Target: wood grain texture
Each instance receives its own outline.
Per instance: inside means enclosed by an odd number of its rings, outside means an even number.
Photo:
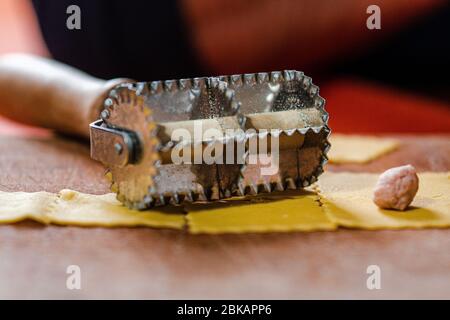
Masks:
[[[89,124],[98,119],[103,106],[103,102],[112,88],[121,83],[130,81],[126,79],[112,79],[107,81],[95,78],[81,71],[57,61],[37,56],[17,53],[18,54],[8,54],[0,56],[0,113],[4,116],[19,122],[40,127],[53,129],[63,133],[89,139]]]
[[[209,298],[450,298],[450,229],[384,231],[340,230],[336,232],[323,232],[280,234],[194,235],[168,230],[119,228],[115,229],[44,226],[30,221],[17,224],[0,226],[0,298]],[[6,191],[36,191],[45,190],[55,192],[65,187],[92,193],[105,193],[108,189],[103,177],[103,167],[89,159],[88,146],[59,137],[36,139],[6,137],[0,139],[0,189]],[[334,171],[356,171],[379,172],[396,165],[411,163],[421,171],[450,171],[450,136],[442,136],[406,136],[398,138],[403,142],[400,149],[367,165],[330,165],[328,169]],[[66,290],[66,267],[72,264],[80,265],[82,273],[82,290]],[[380,265],[382,272],[382,289],[370,291],[366,287],[366,267],[372,264]]]

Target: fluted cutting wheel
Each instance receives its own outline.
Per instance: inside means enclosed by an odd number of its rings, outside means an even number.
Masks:
[[[114,88],[106,100],[102,117],[107,127],[131,132],[137,135],[141,153],[137,163],[120,166],[104,165],[109,166],[107,176],[112,183],[111,190],[117,193],[117,198],[129,207],[139,209],[170,203],[178,204],[185,199],[189,201],[200,199],[208,200],[222,197],[226,194],[231,194],[230,188],[237,185],[241,165],[213,164],[173,164],[166,158],[179,145],[183,145],[184,141],[172,141],[169,128],[184,128],[197,119],[212,119],[224,130],[228,128],[242,128],[243,124],[238,114],[239,105],[234,103],[234,95],[227,89],[226,84],[215,78],[195,78],[189,79],[149,82],[151,83],[122,84]],[[190,142],[195,146],[209,147],[220,140],[197,140]],[[225,145],[235,137],[224,137],[219,143]]]
[[[149,206],[148,191],[154,183],[153,178],[157,172],[156,163],[159,159],[157,149],[159,142],[156,133],[156,125],[153,121],[150,108],[145,105],[143,97],[136,93],[138,89],[135,84],[122,84],[113,89],[105,101],[105,108],[102,114],[103,120],[111,127],[135,131],[139,140],[140,154],[137,163],[133,164],[128,164],[124,167],[109,166],[105,175],[111,183],[111,191],[116,192],[118,200],[132,208],[143,209]]]
[[[324,108],[325,101],[319,94],[319,88],[311,83],[311,79],[299,71],[287,70],[278,72],[161,81],[133,84],[122,84],[113,89],[106,100],[102,118],[106,127],[132,132],[138,143],[140,153],[136,160],[121,166],[108,165],[107,176],[111,182],[111,190],[117,193],[117,198],[129,207],[143,209],[156,205],[186,201],[223,199],[235,194],[240,195],[253,194],[306,187],[317,180],[327,159],[326,154],[330,146],[327,138],[330,132],[328,125],[328,115]],[[261,175],[262,163],[253,163],[174,164],[168,158],[173,150],[186,141],[173,141],[170,133],[173,128],[189,128],[193,120],[215,121],[220,129],[255,129],[259,139],[268,136],[267,129],[271,130],[269,135],[280,139],[279,169],[275,174]],[[219,142],[224,146],[231,142],[232,147],[242,140],[246,146],[253,134],[230,136],[219,141],[194,140],[192,146],[209,147]]]

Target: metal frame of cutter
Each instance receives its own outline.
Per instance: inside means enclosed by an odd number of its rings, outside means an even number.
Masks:
[[[112,90],[105,102],[102,119],[91,124],[91,157],[105,164],[112,186],[112,190],[118,194],[118,199],[130,207],[140,209],[171,203],[177,204],[183,201],[205,200],[209,201],[222,199],[235,195],[257,194],[261,192],[281,191],[287,189],[304,188],[317,180],[327,159],[326,154],[330,146],[327,139],[330,132],[328,125],[328,115],[324,109],[325,101],[319,94],[319,89],[301,71],[287,71],[214,77],[122,84]],[[264,140],[273,135],[279,139],[279,173],[267,176],[260,175],[261,163],[223,164],[187,164],[177,165],[170,162],[170,152],[186,141],[171,141],[171,128],[178,127],[190,128],[192,121],[199,120],[221,129],[241,129],[252,134],[228,136],[220,141],[188,141],[193,147],[205,148],[215,143],[228,144],[247,142],[253,137]],[[247,149],[244,155],[248,161],[249,153]]]

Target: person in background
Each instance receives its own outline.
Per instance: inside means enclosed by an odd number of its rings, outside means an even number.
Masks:
[[[434,82],[431,71],[448,65],[449,48],[448,33],[450,26],[449,9],[442,0],[416,0],[376,1],[381,11],[381,30],[369,30],[365,24],[368,17],[367,8],[375,2],[371,0],[264,0],[252,1],[230,0],[176,0],[154,1],[92,0],[32,0],[33,4],[45,42],[52,57],[96,76],[107,79],[121,76],[125,76],[140,80],[166,79],[216,74],[226,74],[295,68],[316,75],[328,74],[332,70],[344,70],[406,85],[413,81],[423,82],[418,75]],[[65,27],[68,15],[65,10],[75,3],[81,10],[81,30],[70,30]]]
[[[23,27],[21,35],[24,39],[26,51],[46,55],[103,79],[125,77],[143,81],[288,69],[302,70],[317,82],[349,75],[372,80],[449,101],[449,79],[443,71],[449,69],[450,43],[447,39],[450,28],[450,7],[447,0],[381,0],[376,3],[380,9],[381,29],[371,30],[366,25],[372,0],[264,0],[252,1],[230,0],[167,0],[163,1],[83,0],[4,0],[1,5],[6,9],[16,9],[14,14],[25,21],[1,20],[0,47],[3,38],[14,41],[7,24]],[[69,29],[66,25],[69,14],[66,9],[73,4],[80,8],[81,18],[80,29]],[[415,110],[406,103],[396,117],[393,113],[389,128],[398,128],[398,119],[404,116],[405,110]],[[346,105],[333,110],[335,116],[346,111],[352,116],[356,113],[348,104],[348,98],[343,99]],[[382,96],[372,105],[383,107]],[[366,119],[365,128],[371,128],[372,119]],[[343,122],[337,128],[347,128],[347,123]],[[365,97],[370,96],[370,91],[359,95]],[[351,86],[354,90],[357,98],[357,85]],[[437,129],[445,128],[447,124],[443,123]],[[417,111],[415,117],[420,117],[421,111]],[[386,119],[386,112],[379,118]],[[357,102],[354,109],[361,108]],[[376,91],[372,96],[380,96]],[[442,118],[437,115],[432,120]]]

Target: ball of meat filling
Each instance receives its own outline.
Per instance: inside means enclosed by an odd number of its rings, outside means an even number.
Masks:
[[[392,168],[381,174],[374,189],[373,202],[379,207],[385,209],[405,210],[413,200],[418,190],[419,180],[415,169],[411,164],[403,166]]]

